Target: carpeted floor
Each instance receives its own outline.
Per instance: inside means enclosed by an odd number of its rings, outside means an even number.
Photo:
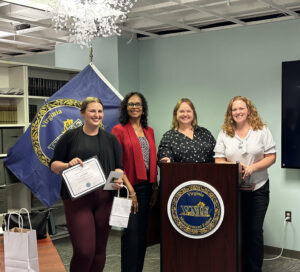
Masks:
[[[113,230],[110,235],[107,248],[107,255],[106,264],[104,272],[121,272],[120,265],[120,231]],[[144,269],[145,272],[156,272],[160,270],[160,245],[155,245],[148,248],[146,254]],[[69,271],[69,266],[70,260],[72,256],[72,247],[69,238],[65,238],[61,239],[52,241],[56,247],[59,254],[66,268],[66,271]]]
[[[112,231],[108,242],[106,266],[105,267],[104,272],[120,272],[120,231]],[[263,267],[263,272],[300,272],[300,260],[283,257],[280,258],[272,261],[265,261]],[[148,248],[147,251],[145,261],[144,272],[156,272],[160,271],[160,249],[159,245],[155,245]],[[66,271],[69,271],[69,267],[70,259],[72,255],[72,249],[71,244],[69,238],[58,239],[53,242],[57,249],[66,268]],[[268,255],[264,258],[271,258],[275,256]]]

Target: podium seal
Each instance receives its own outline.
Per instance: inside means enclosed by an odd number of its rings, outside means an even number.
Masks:
[[[169,220],[174,228],[181,234],[187,237],[194,239],[206,238],[216,232],[221,225],[224,217],[224,206],[222,198],[216,189],[208,183],[201,181],[194,180],[192,181],[188,181],[181,184],[174,189],[169,198],[167,208]]]

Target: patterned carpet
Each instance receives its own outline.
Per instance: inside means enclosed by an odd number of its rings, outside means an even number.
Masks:
[[[120,231],[112,231],[108,242],[107,253],[107,259],[105,268],[103,272],[120,272]],[[263,267],[263,272],[300,272],[300,260],[283,257],[280,258],[272,261],[265,261]],[[155,245],[148,248],[147,251],[145,261],[144,272],[156,272],[160,271],[160,254],[159,245]],[[69,271],[69,267],[70,259],[72,255],[72,251],[71,244],[69,238],[66,238],[53,241],[62,259],[67,271]],[[270,255],[266,255],[265,258],[271,258],[275,256]]]

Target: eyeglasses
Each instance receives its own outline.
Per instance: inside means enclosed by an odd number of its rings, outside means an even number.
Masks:
[[[142,107],[142,103],[136,102],[138,103],[130,103],[132,102],[126,104],[128,105],[126,106],[131,107]]]

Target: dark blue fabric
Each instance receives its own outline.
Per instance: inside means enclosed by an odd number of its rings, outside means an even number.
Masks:
[[[53,106],[54,103],[59,100],[63,101],[67,99],[72,99],[72,101],[83,101],[86,97],[91,96],[100,98],[104,106],[104,116],[103,123],[107,131],[111,131],[112,127],[118,124],[118,108],[121,100],[105,83],[97,74],[92,67],[89,65],[65,85],[45,102],[44,108],[48,109],[46,105],[51,105],[41,120],[38,130],[38,142],[42,152],[49,161],[52,158],[54,146],[48,147],[60,135],[61,135],[65,129],[66,123],[71,122],[82,122],[82,118],[80,114],[79,108],[71,105]],[[7,158],[4,160],[5,166],[11,170],[14,174],[22,183],[26,184],[35,196],[48,207],[52,206],[59,197],[61,182],[61,177],[51,172],[48,166],[39,159],[33,147],[33,137],[37,137],[32,130],[32,125],[30,125],[24,134],[14,146],[9,150]]]

